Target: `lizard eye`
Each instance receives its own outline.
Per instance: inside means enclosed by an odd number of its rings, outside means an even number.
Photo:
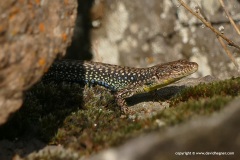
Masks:
[[[179,67],[177,66],[173,66],[173,69],[177,69]]]

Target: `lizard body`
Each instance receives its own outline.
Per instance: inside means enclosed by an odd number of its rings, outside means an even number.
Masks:
[[[71,82],[83,82],[87,84],[95,84],[103,86],[109,89],[115,93],[116,100],[118,105],[121,106],[123,111],[126,112],[126,103],[125,98],[129,97],[133,95],[152,91],[161,88],[193,73],[197,71],[198,67],[197,63],[184,60],[180,60],[157,65],[151,67],[145,68],[139,68],[120,66],[108,64],[97,62],[88,61],[68,60],[62,60],[64,61],[59,61],[53,64],[49,70],[49,72],[44,76],[44,80],[64,81]]]

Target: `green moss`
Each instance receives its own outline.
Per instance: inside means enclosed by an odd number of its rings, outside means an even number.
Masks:
[[[238,96],[240,91],[240,78],[231,78],[233,79],[207,84],[203,84],[193,87],[186,88],[178,94],[170,99],[171,107],[162,111],[157,115],[150,119],[137,119],[121,118],[120,109],[116,104],[111,93],[102,87],[84,87],[78,84],[53,84],[55,83],[45,84],[41,83],[33,87],[31,91],[27,93],[23,107],[12,119],[9,123],[10,131],[5,128],[3,133],[15,133],[9,137],[14,137],[24,133],[32,134],[36,137],[44,141],[48,144],[60,144],[77,152],[82,155],[87,155],[113,145],[118,145],[129,138],[134,137],[144,132],[149,132],[163,127],[159,126],[156,121],[164,122],[165,126],[175,125],[197,116],[202,115],[209,115],[215,111],[219,111],[222,107],[236,96]]]
[[[152,119],[160,119],[167,125],[173,125],[178,124],[191,118],[201,115],[208,115],[214,112],[218,111],[231,100],[234,99],[230,96],[214,96],[211,98],[198,98],[198,100],[188,100],[190,101],[180,103],[174,107],[170,107],[170,108],[164,110]]]
[[[53,143],[60,143],[71,148],[77,149],[85,152],[92,152],[97,151],[102,148],[109,147],[107,146],[113,145],[120,141],[129,137],[131,132],[135,130],[139,130],[142,126],[137,123],[127,119],[123,119],[116,115],[113,111],[103,109],[93,108],[88,111],[82,110],[73,113],[65,119],[63,126],[58,130],[58,134],[53,138]]]
[[[141,133],[144,131],[149,131],[157,129],[159,126],[154,123],[157,119],[163,121],[168,126],[177,124],[199,115],[208,115],[219,110],[237,94],[231,90],[231,87],[236,87],[236,79],[233,79],[222,82],[218,82],[211,84],[201,84],[195,87],[191,87],[184,90],[178,95],[171,100],[178,105],[176,105],[163,111],[151,119],[139,120],[134,121],[127,119],[121,119],[113,110],[88,107],[88,110],[80,111],[74,113],[67,118],[66,119],[62,128],[58,130],[58,134],[54,139],[54,143],[60,143],[70,147],[81,149],[91,153],[97,151],[102,148],[121,143],[128,138]],[[213,89],[217,88],[217,90],[210,92],[211,88]],[[100,97],[95,101],[103,100]],[[116,107],[113,101],[113,107]],[[91,102],[89,106],[94,105]],[[190,98],[187,102],[187,97]],[[225,96],[229,94],[231,96]]]
[[[178,103],[180,102],[187,101],[191,99],[197,100],[200,98],[210,98],[217,95],[224,96],[234,96],[232,97],[239,95],[240,91],[240,78],[232,78],[230,79],[216,82],[212,83],[204,84],[200,84],[194,87],[190,87],[184,90],[175,96],[171,99],[171,105],[174,106]]]

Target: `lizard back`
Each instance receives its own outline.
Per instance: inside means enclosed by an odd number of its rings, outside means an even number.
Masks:
[[[50,68],[48,72],[43,78],[44,81],[64,81],[71,82],[97,84],[106,87],[112,91],[116,91],[121,89],[131,84],[136,84],[145,81],[149,77],[151,77],[153,73],[152,73],[150,68],[137,68],[120,66],[108,64],[97,62],[88,61],[72,60],[61,60],[63,61],[58,61],[53,64]]]

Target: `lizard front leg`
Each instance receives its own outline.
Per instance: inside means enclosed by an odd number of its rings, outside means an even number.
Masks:
[[[134,90],[127,88],[128,89],[123,89],[119,91],[115,94],[115,98],[116,98],[117,105],[121,107],[121,111],[126,114],[130,112],[129,111],[125,98],[129,97],[133,95],[134,95]]]

